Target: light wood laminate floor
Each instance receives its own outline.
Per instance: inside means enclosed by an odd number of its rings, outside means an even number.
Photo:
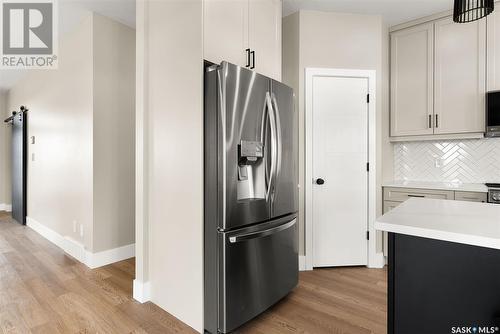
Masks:
[[[119,333],[195,333],[192,329],[152,303],[139,304],[131,298],[135,264],[133,259],[93,270],[89,269],[72,258],[30,229],[13,222],[8,214],[0,212],[0,333]],[[330,333],[361,333],[386,333],[386,271],[361,268],[344,268],[340,269],[325,269],[301,273],[299,286],[285,299],[238,331],[242,333],[309,333],[313,334]]]

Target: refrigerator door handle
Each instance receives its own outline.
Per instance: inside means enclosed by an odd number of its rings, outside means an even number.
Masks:
[[[275,234],[285,230],[295,225],[296,223],[296,218],[285,224],[275,227],[261,231],[238,235],[229,237],[230,244],[231,243],[236,243],[248,240],[256,239],[261,238]]]
[[[264,174],[265,178],[265,184],[266,202],[267,200],[267,195],[269,191],[270,179],[270,172],[267,161],[269,148],[268,147],[269,143],[268,142],[268,131],[270,124],[269,117],[269,113],[267,99],[264,103],[262,115],[261,126],[261,133],[260,140],[264,145],[264,166],[265,170]]]
[[[282,151],[282,147],[281,124],[280,115],[277,101],[276,97],[274,93],[272,93],[272,96],[273,110],[275,114],[275,118],[276,122],[275,121],[276,129],[276,162],[275,179],[277,178],[281,170]],[[273,192],[275,192],[275,189],[273,189]]]
[[[278,149],[277,144],[276,122],[275,113],[273,108],[273,104],[269,92],[266,92],[266,103],[268,110],[268,115],[270,123],[271,135],[271,168],[270,175],[267,192],[266,193],[266,200],[269,200],[270,193],[274,186],[276,176],[277,150]]]

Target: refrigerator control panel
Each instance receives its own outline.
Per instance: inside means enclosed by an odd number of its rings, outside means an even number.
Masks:
[[[256,163],[259,159],[263,157],[263,146],[264,146],[262,142],[254,141],[244,141],[242,140],[239,146],[239,165],[252,165]]]

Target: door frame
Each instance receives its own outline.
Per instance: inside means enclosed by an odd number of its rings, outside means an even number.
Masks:
[[[377,172],[376,158],[376,70],[370,70],[346,69],[324,68],[305,68],[305,75],[305,180],[305,270],[313,270],[313,232],[314,228],[312,195],[313,189],[313,153],[313,105],[312,101],[313,91],[313,77],[368,78],[368,93],[370,97],[369,103],[367,103],[368,111],[368,161],[370,168],[368,175],[368,208],[367,227],[370,237],[368,241],[367,267],[372,268],[381,268],[384,264],[383,253],[377,253],[376,246],[376,232],[374,227],[374,223],[376,218],[376,170]]]

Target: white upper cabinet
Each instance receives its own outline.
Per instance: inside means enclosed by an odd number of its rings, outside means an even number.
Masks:
[[[487,58],[486,45],[486,19],[464,24],[454,23],[451,16],[435,21],[391,32],[391,136],[396,140],[447,138],[478,138],[485,132],[485,124],[486,62]],[[491,89],[500,89],[500,15],[488,17],[489,40],[488,63],[488,84]]]
[[[240,66],[247,66],[247,53],[245,50],[248,45],[248,1],[223,0],[204,0],[204,57],[205,59],[218,64],[224,60]]]
[[[280,0],[250,0],[249,5],[249,47],[256,55],[252,54],[252,59],[255,55],[255,70],[260,73],[281,81],[281,49],[282,45],[281,38],[282,5]]]
[[[500,90],[500,12],[495,11],[486,18],[487,22],[487,48],[487,90],[490,91]]]
[[[485,19],[465,24],[454,23],[450,17],[435,22],[435,103],[434,107],[435,121],[434,134],[448,134],[478,132],[485,132],[485,117],[486,47],[486,32]]]
[[[281,0],[204,0],[204,58],[210,62],[219,63],[224,60],[256,71],[277,80],[281,80],[281,19],[282,5]]]
[[[391,33],[391,136],[429,135],[433,134],[433,89],[434,25],[429,23]]]

